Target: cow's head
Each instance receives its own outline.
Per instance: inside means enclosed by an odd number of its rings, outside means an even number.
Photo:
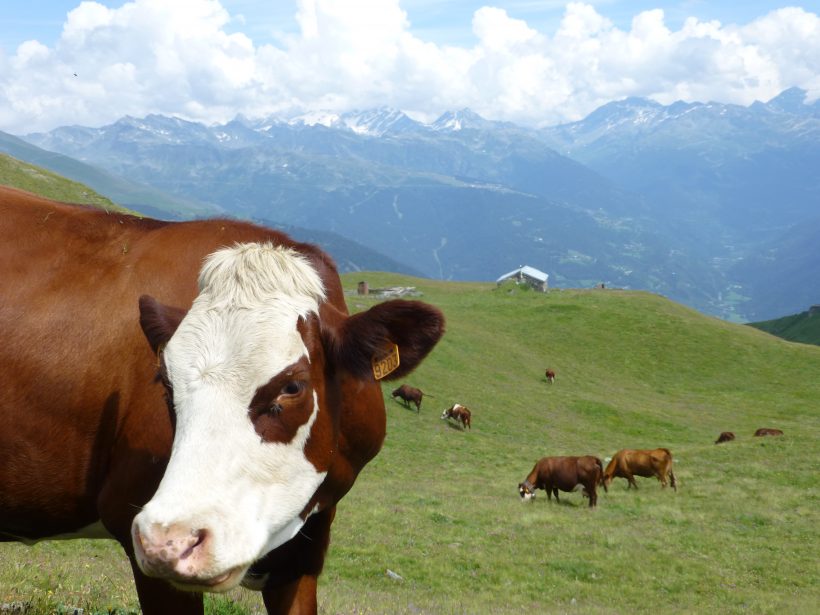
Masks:
[[[522,501],[530,501],[536,497],[535,488],[533,485],[526,481],[518,484],[518,488],[520,497],[522,498]]]
[[[320,504],[315,495],[338,451],[340,380],[354,378],[366,386],[376,386],[371,359],[392,344],[397,344],[401,366],[387,378],[407,375],[432,348],[443,333],[443,317],[437,309],[418,302],[392,300],[350,317],[325,304],[324,283],[308,259],[292,249],[247,243],[208,256],[199,278],[199,293],[188,313],[161,305],[149,296],[140,298],[141,324],[148,341],[158,354],[161,374],[177,421],[169,465],[155,494],[133,521],[132,532],[137,561],[146,574],[163,577],[186,589],[227,590],[239,583],[253,562],[293,537]]]

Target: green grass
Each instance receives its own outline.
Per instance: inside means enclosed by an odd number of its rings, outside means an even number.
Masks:
[[[111,211],[134,214],[135,212],[115,204],[107,198],[99,194],[83,184],[69,180],[48,170],[23,162],[5,154],[0,153],[0,184],[28,191],[45,197],[64,202],[87,205]]]
[[[319,582],[320,610],[325,613],[781,613],[812,613],[820,602],[820,574],[817,567],[820,479],[820,348],[785,342],[753,328],[713,319],[648,293],[607,290],[533,292],[485,284],[435,282],[386,274],[344,275],[346,289],[365,278],[371,287],[415,285],[448,316],[448,333],[424,364],[405,381],[426,391],[420,414],[406,409],[388,395],[397,383],[384,383],[389,432],[382,453],[364,470],[350,494],[339,505],[325,571]],[[127,567],[115,544],[75,542],[0,546],[0,602],[25,599],[97,609],[137,607]],[[597,510],[589,510],[579,493],[562,494],[561,503],[547,502],[542,491],[533,503],[520,503],[516,486],[543,455],[590,454],[606,457],[623,447],[669,447],[674,454],[678,491],[662,490],[655,479],[638,479],[639,491],[626,491],[626,481],[617,478],[608,494],[600,493]],[[210,613],[263,612],[258,595],[238,590],[209,603]],[[438,419],[442,409],[457,401],[473,410],[473,430],[464,432]],[[782,438],[752,438],[755,429],[766,426],[784,429]],[[378,299],[352,295],[347,299],[352,310],[366,309]],[[722,430],[735,431],[738,440],[717,446],[712,443]],[[546,366],[558,372],[553,386],[543,379]]]

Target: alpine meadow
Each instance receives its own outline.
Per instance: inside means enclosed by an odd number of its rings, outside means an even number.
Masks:
[[[584,0],[44,0],[4,3],[0,21],[0,585],[1,615],[820,615],[820,1]]]
[[[820,453],[820,347],[784,341],[758,330],[708,317],[652,293],[609,289],[532,291],[513,285],[435,281],[392,274],[359,272],[342,276],[351,312],[363,310],[381,300],[377,295],[355,295],[358,281],[366,280],[370,287],[411,286],[447,316],[447,333],[422,366],[405,380],[426,393],[419,412],[390,397],[391,384],[383,385],[389,432],[383,448],[341,503],[319,589],[319,612],[344,614],[411,613],[810,613],[820,601],[817,542]],[[31,546],[3,543],[0,554],[0,612],[137,613],[138,607],[127,560],[114,541],[51,541]],[[639,490],[627,490],[626,480],[616,479],[606,494],[599,488],[597,508],[589,509],[581,493],[562,493],[558,504],[541,491],[533,502],[522,502],[516,489],[540,456],[593,454],[605,460],[621,448],[670,448],[679,489],[662,489],[657,479],[638,478]],[[256,593],[238,590],[208,598],[207,613],[261,613],[264,609]],[[472,410],[472,430],[464,430],[439,418],[456,401]],[[752,435],[759,426],[783,429],[784,436],[761,438]],[[736,441],[714,445],[721,431],[735,432]],[[545,368],[556,371],[555,383],[545,381]]]

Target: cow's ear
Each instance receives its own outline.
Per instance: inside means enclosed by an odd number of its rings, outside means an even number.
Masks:
[[[143,295],[139,299],[140,325],[153,351],[157,353],[160,348],[165,345],[174,333],[187,311],[182,309],[163,305],[151,296]]]
[[[444,333],[445,319],[441,311],[434,307],[418,301],[392,300],[374,306],[366,311],[353,315],[346,319],[341,329],[332,335],[332,354],[335,364],[361,379],[374,379],[374,362],[392,353],[398,347],[398,366],[393,371],[385,370],[384,380],[400,379],[412,371],[432,349]]]

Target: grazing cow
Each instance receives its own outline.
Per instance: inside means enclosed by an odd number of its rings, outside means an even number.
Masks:
[[[545,372],[545,376],[547,381],[551,384],[555,381],[555,376],[556,378],[555,372],[551,369],[547,369]]]
[[[609,486],[615,477],[627,478],[629,488],[633,487],[638,488],[633,476],[649,477],[653,476],[657,477],[663,487],[667,487],[667,478],[672,487],[676,492],[676,480],[672,468],[672,453],[664,447],[652,450],[640,450],[624,449],[617,452],[609,462],[604,472],[603,481],[604,486]]]
[[[769,428],[760,428],[755,431],[754,436],[779,436],[783,435],[783,431],[779,429]]]
[[[594,507],[597,503],[597,496],[596,487],[601,482],[603,474],[602,462],[599,458],[592,456],[564,456],[560,457],[544,457],[537,462],[525,481],[519,484],[519,494],[523,501],[535,498],[535,489],[544,489],[547,493],[549,499],[554,495],[557,502],[559,501],[558,490],[569,492],[583,488],[583,494],[589,498],[589,506]],[[603,489],[608,490],[605,483]]]
[[[236,221],[163,222],[57,203],[18,190],[0,188],[0,464],[0,540],[36,541],[59,535],[117,538],[130,559],[143,614],[202,614],[202,591],[226,591],[240,584],[260,590],[269,613],[316,613],[316,580],[322,569],[337,503],[383,444],[386,416],[377,370],[389,379],[405,377],[428,354],[443,333],[444,319],[439,310],[416,301],[390,300],[350,317],[332,260],[315,246],[295,242],[282,233]],[[401,364],[389,375],[380,366],[398,351]]]
[[[730,441],[735,439],[735,434],[732,432],[721,432],[718,438],[714,443],[717,444]]]
[[[458,423],[462,423],[462,429],[471,428],[471,411],[466,407],[460,404],[456,403],[448,409],[444,410],[440,418],[444,420],[452,418]]]
[[[415,403],[418,412],[420,411],[420,407],[424,393],[420,389],[404,384],[403,384],[393,391],[391,395],[394,400],[397,396],[402,399],[406,407],[410,407],[410,402]]]

